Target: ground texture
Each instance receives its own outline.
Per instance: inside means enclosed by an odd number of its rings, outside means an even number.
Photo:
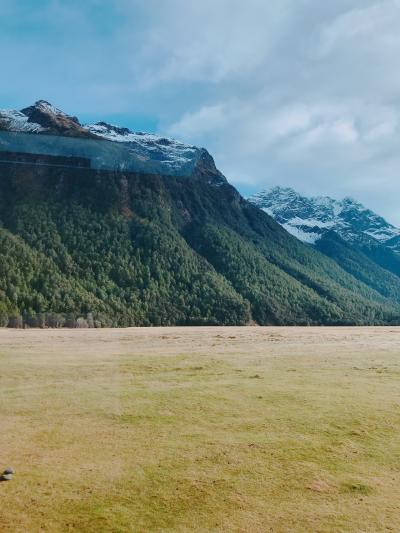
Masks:
[[[9,532],[210,532],[399,532],[400,524],[400,328],[161,328],[114,330],[0,330],[0,470],[10,465],[17,471],[13,481],[0,483],[0,532]]]

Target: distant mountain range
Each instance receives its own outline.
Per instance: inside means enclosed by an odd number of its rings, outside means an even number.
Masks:
[[[387,277],[389,272],[400,278],[400,229],[390,224],[383,218],[351,198],[346,198],[340,201],[327,197],[304,197],[291,188],[276,186],[258,193],[249,198],[250,202],[271,216],[289,232],[305,243],[311,244],[316,249],[335,260],[339,265],[357,278],[376,286],[373,280]]]
[[[314,245],[306,244],[289,234],[280,224],[293,231],[294,225],[288,225],[298,214],[283,216],[276,223],[271,205],[257,206],[242,197],[219,171],[207,150],[156,135],[133,131],[102,122],[85,126],[76,118],[42,100],[20,111],[0,111],[0,325],[23,326],[110,326],[199,324],[400,324],[400,287],[396,229],[377,220],[367,227],[360,222],[354,240],[346,238],[310,205],[303,232]],[[343,222],[343,228],[352,220],[350,213]],[[330,210],[339,217],[339,207]]]
[[[262,209],[294,235],[304,242],[314,243],[329,231],[334,231],[344,240],[351,243],[368,242],[378,243],[393,251],[400,253],[400,229],[390,224],[383,218],[365,207],[360,203],[348,197],[340,201],[331,198],[327,196],[311,197],[303,197],[291,188],[276,186],[258,193],[249,198],[252,203]]]

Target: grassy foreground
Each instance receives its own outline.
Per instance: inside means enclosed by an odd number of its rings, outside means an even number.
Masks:
[[[0,532],[9,532],[198,532],[361,532],[400,531],[400,328],[248,328],[164,328],[116,330],[0,330],[0,470],[10,465],[17,471],[13,481],[0,483]]]

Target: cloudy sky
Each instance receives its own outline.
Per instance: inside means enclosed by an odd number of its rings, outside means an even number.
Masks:
[[[313,195],[328,194],[338,198],[353,196],[385,216],[393,223],[400,225],[400,30],[400,0],[121,0],[0,0],[0,61],[1,67],[0,108],[21,108],[38,99],[47,99],[67,112],[78,115],[82,121],[107,120],[139,130],[157,131],[206,148],[214,155],[217,165],[244,196],[271,185],[292,186],[302,193]]]

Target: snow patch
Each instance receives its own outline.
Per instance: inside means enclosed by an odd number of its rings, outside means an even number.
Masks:
[[[40,125],[36,123],[30,122],[28,117],[20,111],[10,110],[0,110],[0,125],[3,121],[8,131],[16,132],[39,133],[46,130]]]
[[[54,106],[48,102],[43,100],[40,100],[35,103],[35,107],[40,110],[47,113],[58,116],[66,117],[69,115],[67,115],[62,111]]]
[[[314,218],[303,219],[298,216],[288,220],[287,224],[294,226],[305,226],[313,228],[330,229],[334,227],[334,221],[330,220],[331,221],[324,221]]]
[[[271,216],[274,217],[274,213],[272,209],[264,207],[260,208],[266,213]]]
[[[292,189],[278,186],[260,192],[252,196],[249,201],[256,205],[273,217],[290,232],[302,241],[310,243],[315,242],[326,230],[333,230],[348,242],[354,242],[367,237],[383,244],[400,235],[400,229],[393,226],[381,217],[366,208],[360,203],[349,197],[339,201],[329,197],[320,196],[307,198],[302,196]],[[400,252],[400,245],[393,246]]]
[[[310,232],[306,232],[301,229],[300,228],[295,226],[291,226],[290,224],[282,224],[283,227],[291,234],[303,242],[311,244],[315,244],[321,237],[321,234],[319,233]]]
[[[187,145],[179,141],[154,134],[139,132],[133,132],[128,129],[101,122],[100,123],[84,125],[84,128],[96,135],[112,142],[124,143],[130,148],[135,149],[142,157],[147,158],[154,159],[171,168],[178,168],[191,163],[196,159],[199,153],[199,149],[195,146]]]

